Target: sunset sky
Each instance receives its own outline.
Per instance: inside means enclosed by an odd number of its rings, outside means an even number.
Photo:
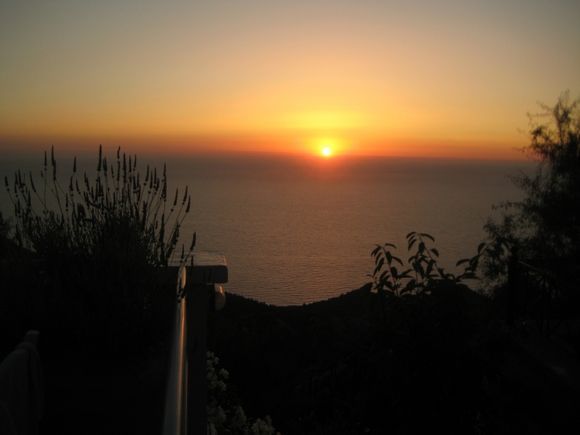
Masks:
[[[172,1],[124,0],[81,1],[51,0],[1,0],[0,9],[0,151],[44,148],[51,144],[60,149],[96,149],[99,143],[143,151],[186,152],[265,151],[269,152],[314,153],[330,145],[334,154],[518,158],[516,148],[526,144],[527,112],[536,110],[538,101],[553,103],[560,93],[568,88],[574,97],[580,92],[580,1],[566,1],[311,1]]]

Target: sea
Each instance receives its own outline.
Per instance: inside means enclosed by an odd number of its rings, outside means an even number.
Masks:
[[[137,161],[141,171],[147,163],[160,169],[166,162],[170,196],[176,187],[182,191],[187,185],[192,197],[191,209],[181,228],[182,241],[187,244],[195,231],[197,238],[196,250],[219,252],[225,256],[229,272],[229,282],[223,286],[228,291],[273,305],[299,305],[327,299],[360,287],[370,281],[374,265],[370,253],[377,244],[395,243],[397,255],[405,259],[409,257],[405,237],[410,231],[424,232],[433,236],[444,267],[454,272],[457,260],[474,255],[480,242],[485,240],[484,224],[500,212],[492,207],[507,201],[517,201],[523,195],[512,179],[532,170],[532,163],[525,161],[483,161],[378,157],[338,157],[328,158],[280,155],[223,154],[217,155],[146,157]],[[18,168],[36,175],[42,166],[42,157],[10,155],[0,159],[0,176],[10,175]],[[3,187],[0,196],[0,209],[6,217],[11,215],[11,205]],[[93,157],[79,158],[79,166],[94,172],[97,160]],[[66,178],[72,166],[70,157],[65,156],[58,172]]]

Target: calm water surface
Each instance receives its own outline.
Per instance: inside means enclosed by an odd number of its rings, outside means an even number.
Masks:
[[[509,162],[432,161],[388,158],[376,159],[313,159],[278,157],[221,157],[166,159],[171,187],[188,185],[192,196],[192,211],[183,228],[183,234],[198,233],[198,249],[222,251],[226,256],[231,270],[227,290],[269,303],[281,305],[307,303],[335,296],[368,283],[373,264],[369,254],[376,243],[392,242],[404,249],[404,236],[411,231],[428,232],[434,236],[444,265],[452,267],[457,259],[473,255],[478,244],[484,237],[483,226],[492,212],[491,204],[519,198],[519,193],[508,177],[528,168],[530,164]],[[41,160],[3,159],[0,165],[2,177],[17,167],[39,169]],[[9,210],[5,195],[2,191],[2,210]],[[151,162],[161,167],[162,158]],[[406,249],[398,251],[405,258]]]
[[[187,233],[197,230],[200,249],[224,251],[229,262],[231,274],[228,290],[266,302],[280,305],[305,303],[328,298],[368,283],[373,264],[369,254],[376,243],[392,242],[406,249],[405,236],[410,231],[428,232],[435,237],[444,264],[452,268],[458,259],[473,255],[484,236],[483,226],[492,212],[491,204],[518,198],[519,193],[508,177],[522,169],[522,163],[456,162],[393,159],[310,161],[275,158],[263,159],[206,159],[171,164],[172,180],[178,184],[188,184],[193,194],[193,216],[184,229]],[[398,252],[408,258],[404,249]]]

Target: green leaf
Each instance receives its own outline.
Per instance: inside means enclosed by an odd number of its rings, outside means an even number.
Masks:
[[[393,260],[397,262],[398,262],[402,267],[403,263],[399,257],[393,256],[392,255],[392,260]]]
[[[417,287],[417,283],[415,279],[410,279],[412,280],[408,281],[401,291],[402,294],[405,293],[412,291]]]
[[[376,275],[381,269],[384,264],[384,258],[381,258],[377,264],[374,270],[373,275]]]
[[[410,270],[406,270],[408,271],[405,271],[401,274],[399,275],[399,279],[407,279],[411,278],[410,273],[409,275]]]
[[[434,237],[427,233],[421,233],[420,236],[423,237],[427,238],[431,240],[433,242],[435,241]]]

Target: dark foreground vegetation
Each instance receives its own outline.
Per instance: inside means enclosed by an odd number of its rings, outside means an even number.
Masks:
[[[579,428],[580,286],[578,264],[580,240],[580,118],[577,104],[563,96],[540,124],[533,124],[530,152],[540,159],[538,173],[517,180],[526,195],[522,202],[502,205],[502,215],[487,224],[488,240],[479,246],[472,258],[458,261],[461,272],[453,274],[438,266],[439,253],[430,234],[410,233],[404,250],[386,242],[373,250],[372,284],[330,300],[298,307],[273,307],[230,294],[224,311],[210,315],[209,348],[220,357],[207,360],[210,388],[209,419],[216,433],[257,434],[275,433],[268,417],[257,421],[246,416],[271,416],[275,429],[286,434],[411,434],[429,431],[466,434],[575,433]],[[45,375],[46,405],[40,433],[79,434],[160,434],[169,343],[175,299],[174,278],[166,266],[177,247],[181,222],[189,210],[188,190],[168,194],[165,172],[149,168],[141,175],[136,160],[118,153],[111,161],[99,154],[95,175],[78,174],[75,161],[70,178],[60,182],[55,155],[46,155],[39,178],[18,172],[5,182],[14,207],[14,215],[0,219],[0,359],[5,357],[29,328],[41,330],[40,352]],[[468,286],[472,279],[484,277],[477,293]]]
[[[342,434],[371,433],[422,433],[435,430],[461,434],[566,433],[566,427],[578,427],[577,409],[579,389],[578,367],[568,351],[532,331],[507,328],[502,315],[503,307],[461,285],[442,284],[432,288],[432,294],[402,298],[387,296],[386,312],[388,321],[384,323],[377,294],[371,292],[370,285],[331,300],[300,307],[272,307],[229,294],[227,308],[215,318],[214,348],[231,374],[231,383],[250,414],[268,413],[281,433],[338,433]]]

